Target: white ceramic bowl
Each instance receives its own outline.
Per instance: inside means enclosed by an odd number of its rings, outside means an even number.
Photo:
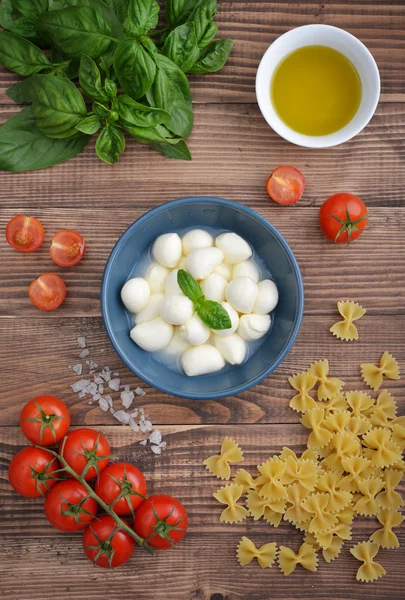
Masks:
[[[372,55],[365,45],[354,36],[342,29],[327,25],[313,24],[292,29],[275,40],[266,51],[259,65],[256,77],[256,96],[261,111],[268,124],[282,137],[288,141],[300,146],[315,148],[331,147],[342,143],[357,135],[367,124],[373,116],[378,103],[380,92],[380,80],[378,68]],[[309,45],[321,45],[330,47],[344,54],[353,64],[357,70],[361,80],[362,88],[362,98],[357,112],[351,121],[343,128],[334,133],[323,136],[309,136],[297,133],[286,125],[278,116],[272,104],[270,92],[270,83],[275,70],[283,58],[298,48]]]

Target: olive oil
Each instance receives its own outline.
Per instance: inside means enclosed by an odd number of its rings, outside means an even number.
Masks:
[[[321,136],[333,133],[341,129],[349,123],[357,112],[361,101],[362,89],[360,78],[357,71],[351,61],[339,52],[326,46],[314,45],[300,48],[294,51],[282,60],[276,69],[271,81],[270,92],[273,105],[281,120],[289,127],[298,133],[311,136]]]

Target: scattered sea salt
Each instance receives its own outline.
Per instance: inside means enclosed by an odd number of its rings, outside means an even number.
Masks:
[[[77,393],[83,390],[90,384],[90,380],[84,379],[82,379],[78,381],[71,385],[72,390]]]
[[[123,410],[119,410],[114,412],[113,415],[120,423],[125,424],[129,424],[130,419],[130,415]]]
[[[139,387],[135,388],[135,393],[140,396],[145,396],[146,394],[145,390],[142,388]]]
[[[77,339],[77,340],[79,347],[79,348],[83,349],[86,348],[86,340],[84,336],[79,336]]]
[[[93,395],[93,401],[98,401],[101,397],[102,396],[98,393],[97,393]]]
[[[132,404],[135,396],[133,392],[125,390],[120,394],[120,396],[121,400],[124,407],[124,408],[129,409]]]
[[[78,398],[80,399],[84,398],[86,396],[86,392],[82,391],[80,393],[79,391]]]
[[[162,435],[160,431],[156,429],[150,434],[149,438],[149,442],[152,444],[154,444],[159,445],[162,440]]]
[[[74,371],[76,375],[80,376],[82,373],[83,369],[83,365],[80,363],[77,364],[73,366],[73,371]]]
[[[108,402],[105,398],[101,397],[99,400],[99,404],[100,408],[104,411],[108,411],[109,407],[109,403]]]
[[[156,455],[160,455],[161,454],[161,450],[160,446],[154,445],[152,446],[151,447],[152,453],[153,451]]]
[[[104,383],[104,379],[101,377],[97,375],[95,375],[93,379],[96,384],[102,384]]]
[[[80,359],[84,359],[87,355],[88,356],[90,351],[86,348],[80,352],[79,357]]]
[[[146,439],[139,442],[139,444],[143,446],[144,446],[146,445],[148,440]]]
[[[120,379],[118,378],[114,378],[116,379],[111,379],[108,383],[110,389],[114,391],[119,391],[120,387]]]
[[[100,394],[103,394],[104,392],[104,386],[103,384],[99,384],[98,386],[98,390]]]
[[[112,407],[113,403],[112,398],[110,395],[106,395],[105,398],[105,399],[109,405],[110,406]]]

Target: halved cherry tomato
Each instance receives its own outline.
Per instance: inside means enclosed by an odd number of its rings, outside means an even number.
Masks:
[[[325,201],[321,207],[319,215],[320,226],[325,236],[332,241],[339,243],[349,243],[359,237],[363,232],[367,224],[367,209],[363,201],[358,197],[349,193],[339,193],[333,195]]]
[[[70,267],[77,264],[83,257],[85,251],[86,245],[84,238],[78,233],[72,230],[61,230],[54,235],[50,249],[50,255],[53,261],[58,265],[62,267]]]
[[[146,494],[146,482],[143,473],[134,465],[130,463],[118,462],[110,465],[103,470],[96,482],[95,491],[98,496],[113,508],[116,514],[121,515],[132,513],[144,501]]]
[[[110,455],[110,446],[107,440],[101,433],[89,428],[81,428],[70,432],[60,446],[59,453],[61,454],[63,449],[63,457],[72,469],[86,480],[92,479],[99,475],[103,469],[108,466]]]
[[[118,530],[116,523],[112,517],[108,515],[102,515],[98,519],[88,526],[83,535],[83,546],[86,556],[96,565],[105,568],[114,568],[123,564],[129,560],[135,548],[135,541],[129,534],[122,530]]]
[[[171,496],[163,494],[157,494],[149,497],[138,507],[135,513],[134,525],[134,529],[137,534],[148,542],[151,547],[158,549],[169,549],[179,542],[184,536],[187,530],[188,524],[188,517],[185,507],[175,498]]]
[[[58,442],[65,436],[69,428],[70,422],[70,414],[68,408],[61,400],[54,396],[46,395],[36,397],[28,402],[24,407],[20,415],[20,426],[25,437],[34,444],[45,446],[49,446]]]
[[[20,252],[29,253],[34,251],[40,247],[44,239],[44,230],[42,225],[38,219],[21,214],[19,214],[12,218],[7,224],[5,232],[7,243]]]
[[[38,498],[45,494],[57,483],[59,464],[58,460],[48,451],[32,446],[24,448],[13,457],[9,466],[8,475],[10,483],[16,492],[25,497],[30,498]]]
[[[30,284],[28,292],[30,300],[35,306],[41,310],[49,311],[54,310],[60,306],[66,297],[66,287],[62,279],[57,274],[51,273],[44,273]]]
[[[273,171],[267,181],[266,188],[269,195],[275,202],[284,205],[288,205],[296,203],[303,195],[305,187],[305,179],[302,173],[297,169],[291,166],[280,166]]]
[[[80,482],[70,479],[58,482],[46,496],[44,505],[44,509],[46,517],[52,526],[61,531],[66,532],[74,532],[82,530],[88,526],[96,517],[98,505],[95,499],[89,497],[88,492]]]

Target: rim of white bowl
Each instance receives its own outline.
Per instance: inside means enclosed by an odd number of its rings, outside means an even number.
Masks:
[[[257,70],[255,86],[257,101],[261,112],[268,125],[282,138],[298,146],[312,148],[326,148],[336,146],[350,140],[361,132],[373,117],[379,101],[381,84],[378,67],[373,56],[366,46],[357,38],[345,30],[334,26],[321,24],[311,24],[292,29],[281,35],[272,42],[262,57]],[[361,105],[352,120],[343,128],[331,134],[323,136],[309,136],[296,132],[285,124],[278,116],[272,105],[270,97],[270,84],[274,71],[283,59],[293,50],[283,53],[269,72],[267,62],[269,58],[286,40],[294,38],[298,33],[307,32],[316,35],[321,32],[331,32],[335,33],[358,51],[368,61],[369,76],[373,81],[374,97],[365,117],[353,128],[353,121],[359,113]],[[317,45],[316,36],[310,43],[306,42],[298,45],[296,49],[309,45]],[[344,51],[338,50],[343,54],[353,62],[351,58],[346,55]],[[267,108],[270,101],[272,115]],[[262,85],[264,80],[267,85]]]

